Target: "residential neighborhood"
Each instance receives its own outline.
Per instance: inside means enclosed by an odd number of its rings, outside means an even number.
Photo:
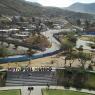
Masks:
[[[95,93],[95,14],[91,14],[83,12],[77,12],[69,10],[69,8],[65,8],[65,9],[55,7],[43,6],[38,3],[31,2],[32,0],[31,1],[17,0],[16,1],[12,0],[6,1],[8,0],[4,0],[4,2],[0,1],[1,5],[0,6],[4,11],[3,13],[0,9],[1,16],[0,14],[0,95],[94,95]],[[2,8],[2,6],[6,6],[8,9],[6,10],[6,8]],[[18,8],[22,5],[21,9]],[[7,16],[5,12],[5,11],[7,11]],[[12,2],[14,6],[11,4]],[[36,0],[33,1],[37,2]],[[75,8],[75,5],[71,5],[74,6]]]

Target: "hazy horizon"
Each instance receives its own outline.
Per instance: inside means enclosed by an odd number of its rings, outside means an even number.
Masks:
[[[57,1],[53,0],[27,0],[25,1],[36,2],[42,4],[43,6],[47,6],[60,7],[67,7],[73,4],[74,3],[78,2],[83,3],[95,3],[95,0],[57,0],[59,1],[55,0]]]

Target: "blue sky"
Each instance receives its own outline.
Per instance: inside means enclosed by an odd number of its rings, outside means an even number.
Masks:
[[[95,0],[27,0],[25,1],[37,2],[45,6],[51,6],[62,7],[66,7],[76,2],[89,3],[93,3],[94,2],[95,4]]]

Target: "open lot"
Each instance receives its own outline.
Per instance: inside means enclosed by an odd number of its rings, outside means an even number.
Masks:
[[[0,90],[0,95],[21,95],[20,90],[2,90],[1,92]]]
[[[93,95],[91,94],[90,94],[78,92],[66,90],[43,90],[43,95]]]
[[[91,88],[95,89],[95,74],[93,73],[88,73],[88,78],[86,82],[85,81],[85,86]]]
[[[92,36],[86,35],[82,36],[79,38],[82,40],[88,41],[95,42],[95,36],[91,35]]]

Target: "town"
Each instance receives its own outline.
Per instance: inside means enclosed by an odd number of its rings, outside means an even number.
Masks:
[[[10,16],[4,15],[0,15],[0,88],[0,95],[7,90],[10,94],[3,94],[6,95],[61,95],[60,93],[62,93],[62,95],[93,95],[95,94],[95,19],[93,18],[89,19],[85,18],[73,18],[62,16],[59,17],[55,16],[54,17],[48,16],[28,16],[16,15]]]

